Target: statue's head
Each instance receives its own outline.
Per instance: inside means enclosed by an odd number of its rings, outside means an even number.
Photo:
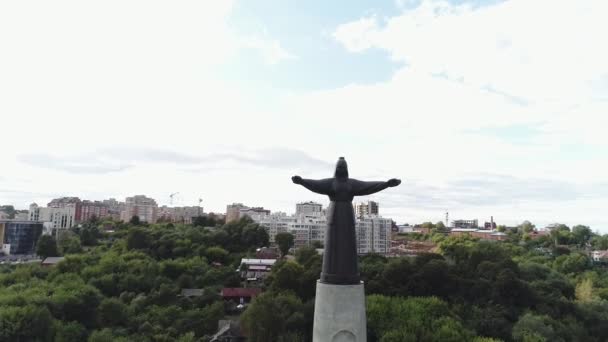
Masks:
[[[348,169],[347,164],[344,158],[345,157],[340,157],[336,165],[335,173],[334,177],[339,178],[348,178]]]

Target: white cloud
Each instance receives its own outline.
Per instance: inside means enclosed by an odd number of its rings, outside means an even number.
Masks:
[[[534,101],[548,101],[568,104],[588,98],[590,82],[608,72],[608,49],[604,48],[600,32],[608,31],[608,25],[603,14],[608,8],[608,4],[600,0],[580,2],[541,0],[537,1],[513,0],[490,6],[474,7],[467,5],[452,5],[446,2],[426,0],[417,7],[404,12],[383,22],[374,17],[363,18],[337,27],[334,35],[347,49],[358,52],[366,48],[377,48],[387,50],[395,60],[405,61],[416,69],[432,73],[443,73],[453,79],[461,79],[467,83],[481,87],[489,85],[502,92]]]
[[[403,178],[402,186],[377,196],[382,202],[383,212],[402,222],[437,221],[447,209],[460,216],[526,219],[602,222],[599,213],[606,202],[598,197],[580,199],[596,185],[608,183],[608,164],[605,157],[565,156],[563,145],[591,146],[599,155],[608,145],[606,113],[608,55],[598,34],[606,30],[604,2],[526,1],[514,0],[486,7],[456,6],[428,0],[413,8],[415,2],[404,3],[404,12],[392,18],[366,17],[337,27],[333,36],[351,52],[360,53],[379,48],[405,66],[384,83],[350,85],[326,91],[298,92],[280,98],[285,91],[255,89],[257,83],[224,80],[217,67],[236,53],[255,52],[270,66],[296,57],[264,30],[239,35],[225,22],[233,3],[188,1],[177,4],[157,1],[55,2],[0,2],[0,120],[4,134],[0,203],[27,204],[30,200],[45,203],[53,196],[76,195],[92,199],[145,193],[166,204],[170,193],[180,191],[183,205],[193,205],[203,196],[205,208],[218,211],[234,200],[291,212],[296,201],[313,199],[326,203],[326,199],[295,187],[289,180],[294,173],[313,178],[331,176],[333,162],[342,155],[348,159],[352,176],[364,179]],[[464,186],[455,189],[454,183],[464,179],[486,179],[488,175],[509,175],[514,180],[474,188],[489,200],[487,205],[471,202]],[[525,144],[510,144],[508,137],[474,133],[486,128],[533,125],[535,135]],[[558,199],[534,196],[534,201],[510,204],[501,192],[523,198],[539,178]]]
[[[274,65],[286,60],[293,59],[297,57],[283,48],[278,40],[266,37],[254,36],[241,39],[241,46],[245,48],[257,50],[261,55],[266,64]]]

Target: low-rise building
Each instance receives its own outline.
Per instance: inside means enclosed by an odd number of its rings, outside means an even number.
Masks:
[[[254,281],[263,280],[270,273],[271,269],[276,262],[276,259],[258,259],[242,258],[240,266],[238,270],[240,272],[241,278],[250,281]]]
[[[508,235],[502,232],[494,230],[477,229],[469,228],[455,228],[450,231],[450,236],[456,236],[467,235],[484,240],[497,241],[503,241],[507,239]]]
[[[54,266],[60,262],[64,260],[64,257],[46,257],[41,263],[41,265],[47,267]]]
[[[596,250],[591,252],[591,258],[594,263],[608,263],[608,250]]]
[[[237,303],[244,304],[251,302],[251,300],[257,296],[262,292],[261,288],[223,288],[221,291],[221,295],[224,300],[231,300]]]
[[[476,219],[474,220],[456,220],[452,221],[452,227],[454,228],[458,228],[469,229],[478,228],[478,220]]]
[[[33,254],[38,240],[42,233],[43,227],[42,222],[23,221],[11,220],[0,220],[0,240],[2,243],[2,250],[4,254],[9,255]]]

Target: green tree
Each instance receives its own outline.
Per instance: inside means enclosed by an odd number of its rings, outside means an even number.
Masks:
[[[123,303],[119,300],[114,298],[109,298],[102,300],[97,310],[98,317],[101,325],[104,326],[112,326],[127,325],[129,316],[128,311],[128,307]]]
[[[519,230],[524,233],[528,233],[532,232],[536,228],[534,224],[533,224],[529,221],[523,221],[518,227]]]
[[[49,341],[53,333],[53,319],[48,309],[44,306],[28,304],[24,306],[5,306],[4,304],[0,310],[0,341]]]
[[[573,239],[576,244],[580,246],[584,246],[589,242],[593,235],[592,231],[591,230],[588,226],[581,225],[577,225],[572,228],[572,233]]]
[[[293,291],[295,293],[299,293],[301,286],[301,278],[305,271],[301,265],[292,261],[285,261],[274,266],[267,280],[270,284],[270,287],[277,292],[287,290]]]
[[[243,326],[249,337],[249,341],[254,342],[260,342],[277,341],[279,336],[294,330],[309,331],[304,329],[312,329],[312,327],[305,327],[304,318],[298,313],[302,308],[302,304],[300,300],[292,294],[286,293],[281,293],[265,292],[254,299],[241,318]]]
[[[134,249],[149,249],[152,243],[152,239],[148,232],[143,228],[137,227],[135,228],[130,228],[127,237],[127,248],[131,250]]]
[[[216,247],[210,247],[205,250],[204,254],[207,259],[212,262],[226,263],[228,260],[229,256],[229,252],[222,248],[218,246],[214,246]]]
[[[36,251],[36,254],[44,258],[51,257],[55,257],[59,255],[56,240],[52,236],[48,235],[43,235],[38,239]]]
[[[78,253],[82,252],[82,249],[80,239],[73,233],[69,231],[63,231],[58,234],[57,246],[62,255]]]
[[[371,340],[375,340],[391,342],[395,341],[451,341],[455,342],[471,340],[473,336],[472,332],[466,329],[449,309],[447,303],[433,297],[417,297],[409,298],[372,295],[367,297],[368,334]]]
[[[315,259],[320,257],[318,252],[317,252],[316,248],[307,246],[302,247],[297,249],[295,254],[296,260],[299,264],[306,267],[311,262]]]
[[[135,215],[133,216],[132,216],[129,222],[132,226],[133,225],[137,226],[141,224],[141,222],[139,216]]]
[[[283,257],[288,253],[290,248],[293,246],[294,242],[294,237],[291,233],[283,232],[275,235],[275,240]]]
[[[512,334],[515,341],[522,341],[526,342],[531,341],[564,341],[561,336],[558,335],[553,326],[550,317],[543,315],[538,315],[531,313],[527,313],[522,315],[514,326]]]
[[[594,249],[599,250],[608,250],[608,234],[606,235],[596,236],[592,237],[591,242],[592,245]]]
[[[576,285],[575,292],[576,299],[581,302],[591,302],[597,299],[594,293],[593,281],[588,278],[583,280]]]
[[[565,274],[569,274],[580,273],[588,269],[591,265],[589,258],[585,255],[581,253],[572,253],[568,255],[562,255],[556,258],[554,262],[554,267],[560,272]]]
[[[87,332],[85,327],[77,322],[59,322],[56,326],[55,342],[77,342],[86,341]]]

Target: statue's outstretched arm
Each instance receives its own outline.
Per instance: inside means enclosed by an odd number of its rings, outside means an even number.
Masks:
[[[295,176],[291,178],[295,184],[299,184],[303,186],[309,190],[316,193],[327,195],[329,195],[331,190],[332,178],[326,179],[317,180],[309,179],[304,179],[299,176]]]
[[[360,181],[355,179],[351,179],[352,189],[354,196],[361,196],[373,194],[381,191],[387,188],[399,185],[401,181],[397,179],[392,179],[388,181],[384,182],[380,181]]]

